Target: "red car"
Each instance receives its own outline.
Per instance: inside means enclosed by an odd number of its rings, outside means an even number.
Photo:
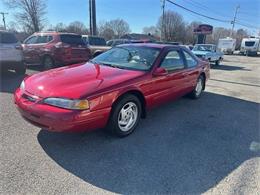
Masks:
[[[90,51],[86,44],[84,42],[81,36],[76,34],[70,33],[64,33],[54,32],[39,32],[35,33],[26,39],[23,43],[23,50],[25,63],[28,65],[42,65],[44,69],[50,69],[59,66],[72,64],[76,63],[85,62],[89,60],[91,56]]]
[[[205,84],[209,76],[209,63],[200,60],[184,47],[178,46],[154,44],[130,44],[115,47],[98,56],[88,63],[81,65],[74,65],[51,70],[33,75],[25,79],[15,93],[15,102],[19,111],[24,118],[31,123],[37,126],[51,131],[68,132],[72,132],[102,128],[106,127],[118,136],[126,136],[133,132],[137,125],[140,118],[144,118],[148,110],[163,103],[180,97],[187,94],[196,99],[200,97],[202,92],[205,88]]]

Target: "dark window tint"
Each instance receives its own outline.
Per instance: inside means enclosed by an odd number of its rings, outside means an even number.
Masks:
[[[15,36],[14,34],[10,33],[0,33],[0,43],[9,44],[13,43],[17,43],[18,41]]]
[[[176,70],[185,68],[184,67],[184,63],[182,58],[179,52],[177,51],[170,51],[166,56],[163,61],[161,65],[161,67],[162,67],[169,71],[170,72]]]
[[[53,39],[52,36],[38,36],[37,43],[41,44],[42,43],[47,43],[51,41]]]
[[[105,39],[97,37],[89,37],[88,40],[89,40],[89,44],[92,45],[105,46],[106,44],[106,43]]]
[[[60,38],[63,43],[65,43],[73,45],[85,45],[85,44],[81,36],[79,35],[60,35]]]
[[[26,42],[23,43],[28,44],[35,44],[37,40],[37,36],[33,36],[31,37],[24,41]]]
[[[189,52],[183,51],[184,52],[184,56],[185,56],[188,68],[193,67],[195,67],[197,65],[197,61],[188,53]]]
[[[255,42],[256,41],[246,41],[245,44],[245,46],[252,47],[250,46],[254,46]]]

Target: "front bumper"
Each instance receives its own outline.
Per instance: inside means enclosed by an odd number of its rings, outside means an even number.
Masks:
[[[19,111],[23,118],[32,124],[41,128],[46,129],[50,131],[61,132],[77,132],[88,131],[105,127],[107,123],[109,116],[111,108],[106,108],[94,111],[84,110],[86,111],[70,110],[64,109],[40,103],[36,101],[35,102],[27,98],[24,98],[23,94],[20,89],[17,89],[14,95],[14,100],[17,107]]]

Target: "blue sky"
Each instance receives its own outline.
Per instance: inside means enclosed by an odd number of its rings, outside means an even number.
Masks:
[[[161,0],[96,0],[97,14],[97,24],[101,21],[121,18],[128,22],[133,33],[134,32],[142,32],[143,27],[148,26],[155,25],[162,12],[161,7]],[[256,27],[260,27],[260,0],[172,0],[175,2],[190,9],[206,15],[226,20],[231,20],[234,15],[235,7],[240,4],[240,8],[238,14],[238,20],[242,23],[253,25]],[[89,23],[88,0],[47,0],[47,13],[46,17],[49,24],[54,24],[62,22],[66,24],[77,20],[83,22],[87,27]],[[197,21],[202,21],[200,22],[211,24],[216,27],[222,26],[230,28],[232,24],[223,23],[204,18],[190,13],[169,3],[166,2],[166,10],[172,10],[181,14],[186,22]],[[14,21],[14,18],[11,11],[6,9],[1,0],[0,1],[0,11],[8,11],[7,22]],[[252,34],[256,34],[260,29],[246,28]],[[236,24],[235,29],[243,27]]]

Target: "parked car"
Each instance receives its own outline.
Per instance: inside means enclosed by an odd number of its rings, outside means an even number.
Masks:
[[[216,45],[210,44],[196,44],[192,50],[192,51],[197,57],[208,60],[209,62],[213,62],[216,64],[214,65],[219,65],[221,60],[223,60],[223,52],[221,52],[216,49]]]
[[[45,69],[50,69],[59,66],[67,65],[75,63],[85,62],[89,60],[91,55],[90,56],[90,51],[82,39],[83,38],[79,35],[71,33],[49,32],[37,32],[32,35],[25,40],[23,44],[23,48],[25,63],[29,65],[41,65]]]
[[[107,40],[106,45],[109,46],[114,47],[115,46],[123,44],[127,44],[131,43],[131,41],[127,39],[113,39],[108,41]]]
[[[184,47],[158,44],[130,44],[115,47],[101,54],[84,65],[73,65],[35,74],[29,77],[25,78],[21,85],[16,91],[14,95],[15,103],[22,116],[31,123],[42,128],[52,131],[67,132],[86,131],[105,127],[114,133],[119,136],[126,136],[133,132],[137,126],[140,119],[145,117],[148,110],[152,108],[168,101],[173,100],[187,94],[196,99],[200,97],[205,88],[206,82],[209,77],[209,62],[200,60]]]
[[[91,56],[94,57],[95,57],[104,52],[105,51],[109,50],[111,47],[112,46],[107,46],[106,43],[105,39],[101,37],[95,36],[86,35],[82,35],[82,37],[84,41],[88,46],[91,52]]]
[[[252,37],[248,38],[243,38],[241,43],[240,52],[241,54],[246,55],[257,55],[257,51],[258,53],[260,50],[260,38],[258,37]]]
[[[9,69],[16,70],[14,71],[18,74],[25,74],[26,70],[26,67],[23,61],[22,47],[20,43],[17,39],[13,33],[6,31],[2,31],[1,29],[0,34],[0,68],[3,69]]]

